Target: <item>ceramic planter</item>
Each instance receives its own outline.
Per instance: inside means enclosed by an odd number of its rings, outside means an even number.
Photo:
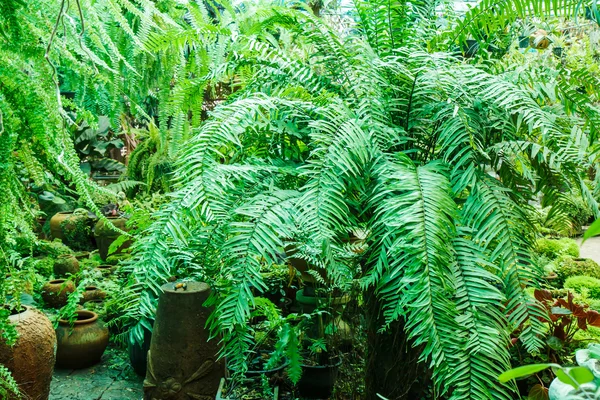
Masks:
[[[67,277],[71,275],[79,273],[80,268],[78,260],[72,255],[68,254],[64,254],[59,256],[54,263],[54,268],[53,268],[55,276],[60,277]]]
[[[24,306],[22,312],[9,315],[9,323],[15,327],[19,335],[15,346],[9,346],[0,341],[0,363],[9,369],[24,395],[22,398],[37,400],[44,400],[48,399],[54,366],[56,345],[56,337],[52,324],[44,314],[35,308]]]
[[[302,365],[302,375],[297,385],[300,396],[304,398],[313,399],[328,399],[331,395],[338,376],[339,368],[342,362],[340,358],[336,357],[327,365],[318,365],[316,366]]]
[[[109,227],[103,220],[99,220],[96,224],[94,230],[94,235],[98,248],[99,253],[102,260],[106,261],[110,245],[121,235]],[[126,224],[127,219],[123,217],[108,217],[108,220],[116,227],[124,231],[127,231]],[[128,240],[120,246],[118,250],[114,254],[118,254],[131,245],[131,241]]]
[[[174,282],[161,286],[163,292],[159,299],[148,358],[146,377],[144,381],[144,399],[167,400],[209,399],[216,396],[220,381],[224,374],[224,360],[217,360],[218,338],[209,339],[209,333],[205,325],[211,310],[203,305],[210,293],[210,288],[206,283],[194,282],[186,282],[185,288],[178,288]]]
[[[86,310],[77,310],[75,319],[72,330],[69,321],[65,320],[60,320],[56,333],[58,345],[57,347],[56,364],[58,367],[65,368],[78,369],[88,367],[99,362],[108,344],[109,335],[108,330],[98,318],[96,313]]]
[[[100,265],[94,269],[99,272],[104,276],[109,276],[113,274],[116,269],[116,266],[108,265]]]
[[[82,304],[94,300],[104,300],[106,297],[106,292],[105,292],[101,289],[95,286],[87,286],[84,291],[81,298],[79,303]]]
[[[41,296],[47,306],[54,308],[60,308],[67,304],[68,295],[75,291],[75,286],[72,281],[68,281],[64,279],[57,279],[48,282],[42,287]]]
[[[62,211],[64,212],[59,212],[54,215],[50,220],[50,230],[52,238],[55,239],[57,238],[64,242],[65,237],[61,227],[61,223],[70,217],[74,213],[71,211]]]

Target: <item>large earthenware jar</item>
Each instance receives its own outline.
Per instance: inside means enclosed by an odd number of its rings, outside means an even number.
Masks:
[[[15,345],[11,347],[0,341],[0,363],[10,370],[20,389],[24,394],[23,398],[35,400],[48,400],[55,359],[56,343],[56,337],[52,324],[44,314],[35,308],[23,306],[22,312],[9,315],[9,321],[16,329],[19,335]],[[8,396],[9,400],[14,398]]]
[[[78,273],[80,268],[78,260],[72,255],[68,254],[65,254],[58,256],[54,263],[54,274],[58,277],[66,277],[70,275]]]
[[[64,279],[58,279],[47,282],[42,288],[41,296],[47,306],[54,308],[60,308],[67,304],[68,296],[71,292],[72,294],[75,290],[75,286],[72,281],[68,281]]]
[[[88,367],[99,362],[108,344],[109,335],[108,330],[98,318],[96,313],[86,310],[77,310],[72,329],[68,320],[60,320],[56,333],[58,345],[57,351],[56,362],[57,367],[76,369]]]
[[[120,233],[115,231],[102,220],[99,220],[96,224],[94,230],[94,235],[101,259],[105,261],[108,255],[109,246],[120,236]],[[114,226],[123,231],[127,231],[126,225],[127,219],[123,217],[106,217]],[[131,241],[128,240],[122,244],[114,254],[118,254],[131,245]]]
[[[57,238],[62,240],[64,242],[65,238],[64,234],[62,230],[61,223],[70,217],[74,213],[71,211],[65,211],[63,212],[58,212],[51,218],[50,223],[50,230],[52,238],[55,239]]]
[[[144,383],[144,399],[153,400],[162,400],[215,399],[221,378],[224,374],[224,360],[217,361],[218,339],[209,340],[209,332],[205,325],[211,310],[203,306],[210,293],[210,288],[206,283],[188,282],[184,285],[171,283],[162,286],[163,293],[159,300],[149,352],[146,377]]]

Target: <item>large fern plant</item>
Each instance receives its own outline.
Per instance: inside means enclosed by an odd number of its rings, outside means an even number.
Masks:
[[[247,323],[253,303],[252,289],[264,287],[259,271],[262,262],[275,262],[286,240],[295,240],[304,256],[326,269],[332,282],[348,276],[341,242],[356,226],[370,231],[367,251],[359,257],[363,272],[357,277],[365,290],[374,290],[381,301],[386,324],[402,318],[408,335],[423,349],[420,358],[431,366],[437,391],[455,399],[511,398],[511,387],[498,385],[496,376],[509,367],[508,334],[518,329],[524,346],[533,353],[542,346],[544,312],[525,291],[536,284],[540,272],[529,253],[534,232],[529,220],[530,202],[541,192],[555,208],[562,205],[551,195],[567,188],[586,191],[580,173],[592,164],[584,138],[590,129],[575,132],[567,128],[565,117],[542,108],[528,92],[501,74],[463,63],[443,53],[428,54],[416,47],[414,38],[431,32],[410,28],[418,15],[427,21],[427,3],[409,17],[379,2],[358,2],[362,30],[343,38],[306,11],[272,7],[254,15],[258,20],[249,34],[237,36],[229,66],[248,84],[228,102],[216,108],[209,120],[194,132],[178,160],[178,188],[171,203],[162,209],[144,240],[138,243],[132,268],[137,281],[129,304],[134,336],[141,336],[141,326],[149,325],[160,284],[179,271],[208,280],[215,288],[212,301],[216,308],[209,326],[223,337],[223,352],[237,368],[243,368],[244,357],[252,342]],[[293,45],[281,47],[272,34],[293,38]]]

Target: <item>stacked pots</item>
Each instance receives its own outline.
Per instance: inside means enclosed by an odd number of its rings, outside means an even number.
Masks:
[[[49,319],[40,311],[31,307],[23,306],[21,312],[15,312],[9,316],[9,323],[14,326],[19,335],[14,347],[0,341],[0,363],[9,369],[13,377],[26,398],[34,400],[43,400],[48,399],[55,359],[56,341],[55,332]]]
[[[98,318],[96,313],[86,310],[76,310],[75,320],[72,327],[69,321],[60,319],[56,334],[58,344],[57,348],[56,361],[56,367],[76,369],[88,367],[98,363],[108,344],[109,335],[108,330]]]

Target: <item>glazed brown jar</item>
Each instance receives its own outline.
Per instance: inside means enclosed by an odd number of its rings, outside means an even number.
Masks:
[[[86,310],[79,310],[75,312],[76,318],[71,329],[69,321],[60,319],[56,334],[58,344],[57,348],[56,363],[57,367],[75,369],[86,368],[99,362],[108,344],[109,335],[108,330],[98,318],[96,313]]]
[[[19,336],[14,346],[9,346],[0,340],[0,363],[10,370],[25,398],[35,400],[48,400],[54,366],[56,346],[56,337],[52,324],[46,316],[37,309],[27,306],[22,306],[22,312],[9,315],[9,323],[15,327]],[[7,398],[11,400],[12,396]]]
[[[67,304],[68,295],[75,291],[75,286],[72,281],[68,281],[64,279],[58,279],[47,282],[42,288],[41,296],[47,306],[54,308],[60,308]]]

